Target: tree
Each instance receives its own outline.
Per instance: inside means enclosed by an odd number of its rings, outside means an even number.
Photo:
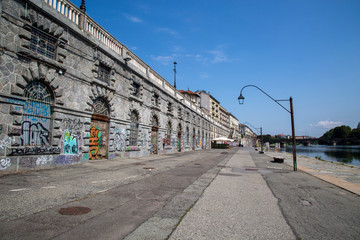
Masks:
[[[328,131],[321,136],[320,139],[332,139],[334,134],[334,129],[332,129]]]
[[[349,137],[351,132],[351,128],[348,126],[342,125],[342,126],[334,128],[333,138],[347,138]]]
[[[352,129],[350,136],[352,139],[356,140],[360,140],[360,129],[358,128],[354,129]]]

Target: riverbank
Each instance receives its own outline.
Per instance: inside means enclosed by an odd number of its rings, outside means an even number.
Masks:
[[[360,167],[341,163],[335,162],[330,162],[322,160],[319,160],[315,158],[297,155],[297,164],[298,170],[304,171],[318,178],[333,184],[356,194],[360,196]],[[284,163],[293,166],[292,154],[285,152],[265,152],[265,154],[271,157],[280,156],[285,158]]]

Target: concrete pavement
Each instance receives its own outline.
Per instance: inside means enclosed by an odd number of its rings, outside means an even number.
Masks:
[[[239,150],[227,163],[207,189],[199,200],[195,205],[186,215],[169,239],[258,239],[295,239],[295,236],[284,218],[278,205],[278,201],[273,195],[262,176],[260,172],[254,173],[256,167],[248,151],[243,151]]]
[[[330,162],[309,157],[297,155],[297,162],[298,170],[305,172],[320,179],[335,185],[360,196],[360,167],[344,164],[334,162]],[[293,161],[292,154],[285,152],[265,152],[265,154],[271,157],[280,156],[285,158],[284,163],[290,165],[288,166],[293,166]]]

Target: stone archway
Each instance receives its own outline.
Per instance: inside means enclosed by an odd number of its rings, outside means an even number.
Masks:
[[[182,129],[180,122],[177,129],[177,151],[180,152],[181,152],[181,145]]]
[[[159,121],[157,116],[155,115],[154,114],[151,120],[152,127],[151,132],[151,154],[157,154],[158,152],[158,137]]]

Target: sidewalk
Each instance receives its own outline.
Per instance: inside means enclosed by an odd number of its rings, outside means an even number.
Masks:
[[[356,194],[360,196],[360,167],[338,163],[329,162],[308,157],[297,155],[297,165],[298,169],[325,181]],[[292,154],[285,152],[265,152],[265,154],[271,157],[277,156],[281,156],[285,158],[284,163],[293,166],[293,161]]]
[[[274,196],[260,173],[252,171],[256,166],[248,151],[239,150],[228,162],[209,186],[195,205],[185,216],[177,228],[171,235],[170,239],[258,239],[295,239],[295,236],[284,218],[278,205],[278,201]]]

